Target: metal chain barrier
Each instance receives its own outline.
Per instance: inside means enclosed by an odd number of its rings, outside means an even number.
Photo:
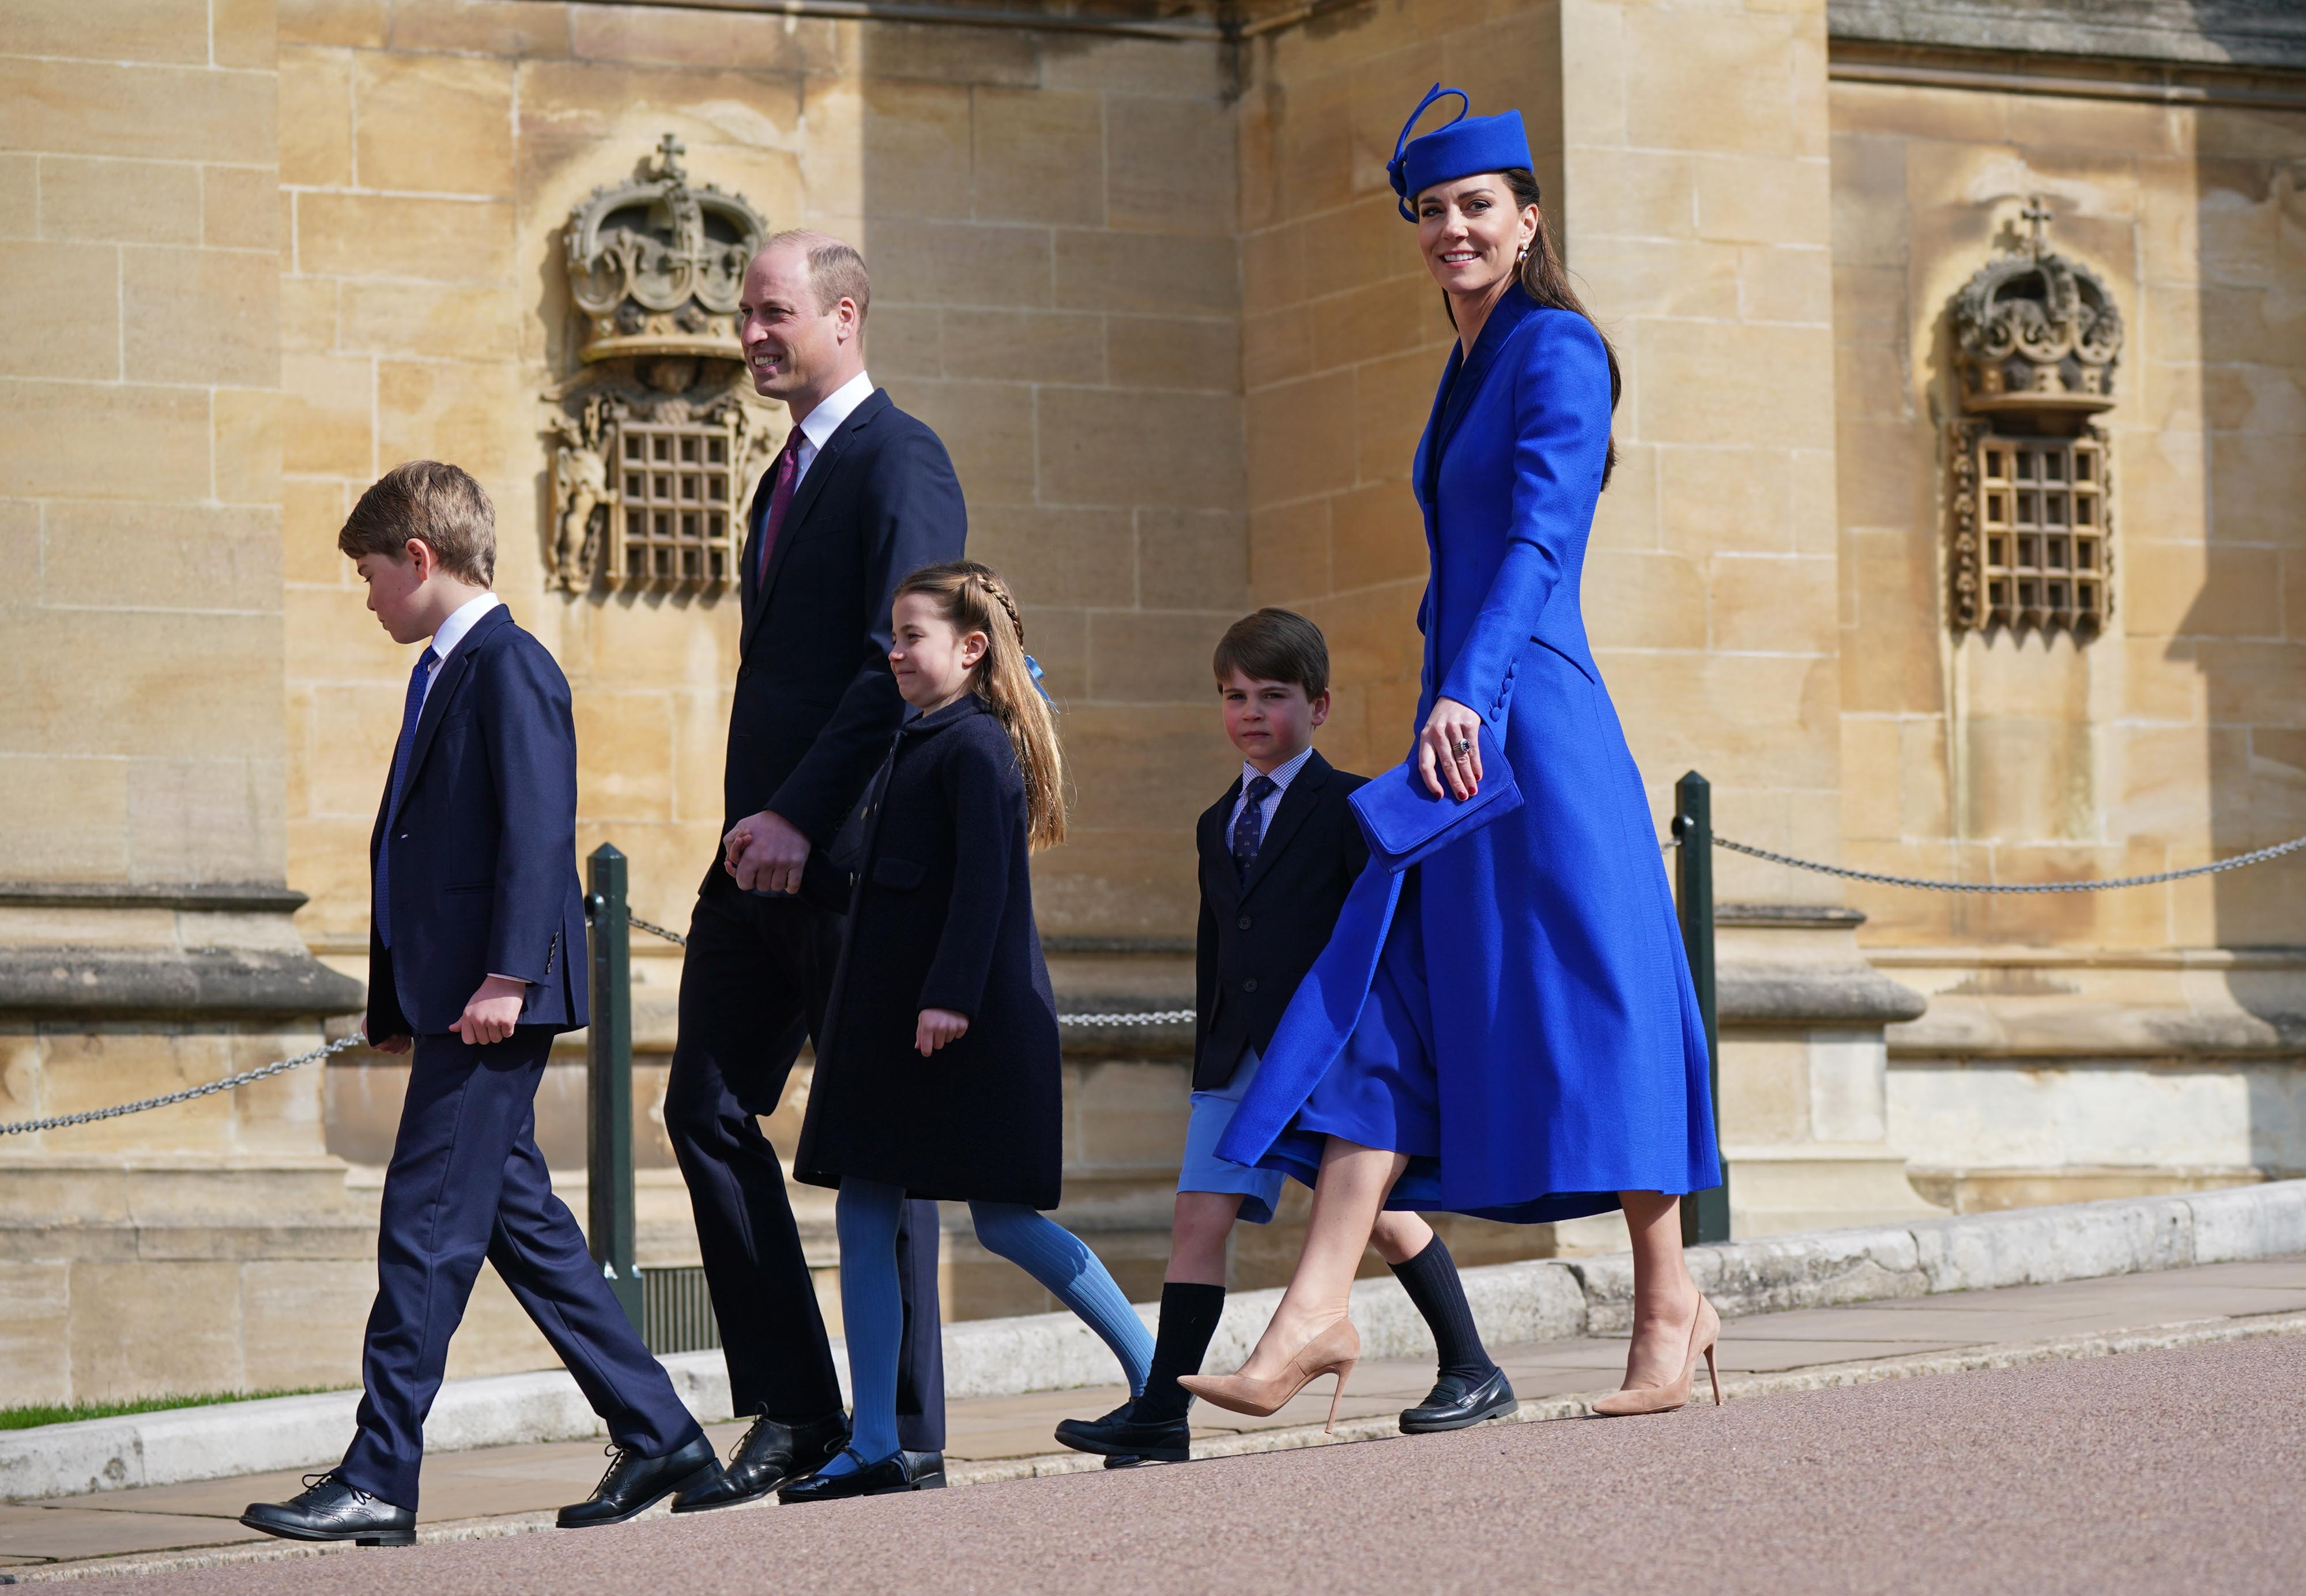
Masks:
[[[1716,835],[1712,840],[1716,846],[1777,864],[1855,881],[1912,889],[1960,893],[2000,894],[2048,894],[2117,890],[2208,875],[2250,866],[2306,849],[2306,836],[2213,863],[2184,869],[2130,877],[2045,883],[1975,883],[1899,876],[1834,866],[1780,854]]]
[[[175,1105],[234,1088],[320,1062],[354,1046],[364,1045],[366,1037],[357,1032],[328,1045],[283,1061],[169,1094],[118,1105],[71,1114],[0,1124],[0,1135],[33,1132],[74,1126]]]

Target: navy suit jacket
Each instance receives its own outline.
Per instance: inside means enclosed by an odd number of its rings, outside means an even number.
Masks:
[[[876,389],[835,430],[798,486],[762,581],[749,536],[742,560],[742,640],[727,745],[723,832],[746,815],[771,809],[823,849],[829,845],[888,754],[907,711],[887,662],[893,589],[916,568],[962,558],[966,536],[966,507],[950,457],[935,432]],[[764,476],[747,523],[756,535],[771,481]],[[720,873],[717,852],[708,883]]]
[[[1367,779],[1339,770],[1315,751],[1282,794],[1245,878],[1236,874],[1230,847],[1231,816],[1243,788],[1239,777],[1196,824],[1201,900],[1197,939],[1197,1027],[1192,1089],[1215,1091],[1228,1084],[1248,1047],[1264,1053],[1299,984],[1328,942],[1347,892],[1367,862],[1370,849],[1347,798]]]
[[[372,883],[378,849],[389,829],[392,839],[389,918],[394,945],[388,951],[372,930],[367,1036],[448,1033],[482,982],[493,973],[529,982],[521,1023],[568,1030],[586,1024],[585,920],[575,861],[576,747],[569,688],[552,655],[499,604],[480,619],[440,668],[419,718],[397,808],[392,807],[389,772],[371,848]]]

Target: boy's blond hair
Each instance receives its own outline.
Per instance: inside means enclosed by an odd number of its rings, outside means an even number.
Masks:
[[[417,459],[391,468],[363,494],[338,533],[338,550],[354,560],[371,553],[403,561],[406,542],[413,539],[431,546],[444,568],[464,581],[485,587],[492,585],[496,545],[491,501],[477,482],[461,468],[440,462]]]

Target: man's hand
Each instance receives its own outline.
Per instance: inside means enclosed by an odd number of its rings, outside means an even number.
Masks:
[[[1454,700],[1442,696],[1436,701],[1416,746],[1419,768],[1428,786],[1438,798],[1446,792],[1460,801],[1475,794],[1482,776],[1478,735],[1482,721],[1475,711]]]
[[[522,1012],[527,982],[493,975],[487,977],[466,1004],[461,1019],[450,1028],[468,1045],[476,1046],[505,1041],[510,1037]]]
[[[811,847],[808,838],[775,813],[765,810],[742,819],[724,836],[724,867],[742,889],[789,895],[799,892]]]
[[[370,1041],[369,1046],[376,1051],[391,1055],[407,1054],[413,1047],[413,1039],[409,1035],[400,1034]]]
[[[918,1015],[916,1044],[917,1051],[925,1058],[966,1034],[970,1023],[967,1017],[955,1011],[939,1009],[924,1009]]]

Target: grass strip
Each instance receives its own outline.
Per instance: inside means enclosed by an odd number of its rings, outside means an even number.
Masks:
[[[87,1401],[66,1404],[38,1404],[0,1407],[0,1431],[169,1410],[212,1405],[284,1396],[320,1394],[341,1387],[321,1387],[201,1394],[167,1394],[116,1401]]]

